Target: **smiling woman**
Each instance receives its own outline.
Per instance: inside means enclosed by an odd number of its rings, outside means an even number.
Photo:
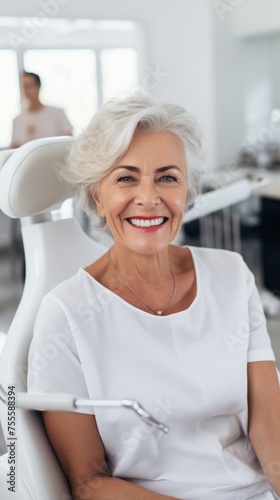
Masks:
[[[71,413],[44,412],[43,417],[49,438],[71,486],[74,499],[131,500],[176,499],[192,500],[211,498],[217,500],[274,499],[271,485],[280,494],[280,476],[274,473],[280,454],[280,409],[279,386],[270,342],[253,276],[239,255],[228,251],[171,245],[181,225],[185,207],[193,201],[199,190],[201,146],[199,129],[193,116],[179,106],[155,101],[147,96],[136,94],[121,99],[114,99],[102,108],[73,146],[68,163],[62,173],[66,180],[74,185],[81,202],[89,213],[97,212],[112,234],[115,243],[102,257],[50,292],[43,300],[36,322],[29,358],[30,367],[35,366],[38,355],[48,347],[49,339],[63,330],[68,335],[65,345],[42,371],[29,370],[28,390],[32,392],[63,392],[96,399],[112,399],[135,398],[171,429],[168,434],[139,423],[132,412],[105,411],[101,408],[81,410]]]

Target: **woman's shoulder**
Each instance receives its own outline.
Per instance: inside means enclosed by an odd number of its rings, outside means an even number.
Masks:
[[[82,294],[87,294],[89,287],[93,290],[95,286],[95,282],[92,278],[83,267],[80,267],[74,275],[64,280],[59,283],[53,288],[45,294],[44,299],[56,299],[57,301],[61,300],[65,302],[69,301],[73,302],[77,298],[81,298]]]
[[[189,268],[193,266],[195,267],[203,265],[207,267],[219,266],[221,268],[231,266],[246,267],[243,257],[238,252],[222,249],[193,246],[186,245],[182,246],[171,245],[172,252],[175,263],[182,268]]]
[[[229,250],[216,248],[201,247],[193,246],[187,246],[184,248],[188,248],[191,252],[192,254],[196,254],[198,256],[207,260],[212,260],[219,259],[227,261],[234,261],[232,260],[239,261],[243,261],[242,255],[237,252]]]
[[[220,273],[225,273],[227,274],[233,272],[233,273],[239,271],[244,272],[247,268],[242,256],[238,252],[223,249],[209,248],[202,247],[188,246],[189,251],[192,256],[194,263],[195,267],[203,267],[205,271],[208,269],[211,273],[215,272]]]

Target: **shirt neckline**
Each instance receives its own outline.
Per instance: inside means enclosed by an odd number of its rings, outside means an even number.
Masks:
[[[188,248],[191,254],[193,262],[196,278],[196,295],[193,301],[188,308],[182,310],[177,312],[162,316],[149,313],[132,305],[114,292],[103,285],[99,282],[91,275],[86,271],[84,267],[80,267],[80,272],[86,274],[89,280],[94,282],[96,286],[105,291],[111,295],[117,300],[121,302],[124,306],[138,313],[149,317],[158,318],[162,320],[168,318],[188,313],[194,308],[196,304],[199,299],[200,293],[200,277],[197,264],[195,251],[195,247],[189,246],[183,246],[184,248]]]

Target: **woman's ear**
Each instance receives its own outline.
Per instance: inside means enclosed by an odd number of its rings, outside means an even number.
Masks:
[[[91,190],[91,195],[95,204],[99,215],[104,218],[106,214],[105,215],[105,210],[104,206],[102,202],[102,198],[100,195],[100,191],[98,187],[93,187]]]

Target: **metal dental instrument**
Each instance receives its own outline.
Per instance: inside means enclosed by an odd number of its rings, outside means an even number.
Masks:
[[[145,423],[166,433],[169,433],[169,427],[158,421],[148,412],[142,407],[138,401],[126,399],[118,400],[96,400],[76,398],[75,396],[66,394],[59,394],[53,393],[45,394],[20,392],[16,392],[16,407],[22,409],[28,410],[51,411],[71,411],[77,408],[82,407],[122,407],[133,410]],[[0,384],[0,399],[5,403],[7,403],[7,393]]]

